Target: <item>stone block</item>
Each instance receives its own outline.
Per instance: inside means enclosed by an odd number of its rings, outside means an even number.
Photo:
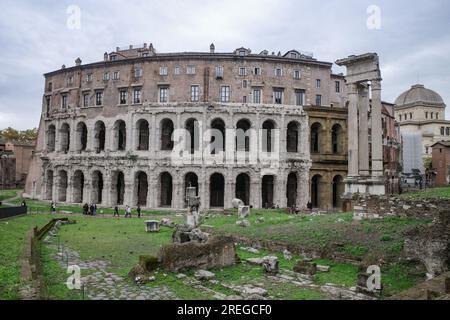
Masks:
[[[250,207],[248,206],[239,206],[238,210],[238,214],[239,218],[244,219],[244,218],[248,218],[250,214]]]
[[[317,264],[309,260],[299,260],[294,267],[293,270],[295,272],[308,275],[312,275],[316,274],[317,268]]]
[[[152,220],[148,220],[146,221],[145,222],[145,231],[149,233],[158,232],[160,231],[160,225],[159,221]]]

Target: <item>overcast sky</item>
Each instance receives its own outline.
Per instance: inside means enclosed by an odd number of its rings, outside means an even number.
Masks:
[[[152,43],[158,52],[197,51],[208,51],[210,43],[215,42],[217,52],[230,52],[239,47],[244,46],[258,53],[263,50],[285,52],[291,49],[313,52],[316,59],[333,62],[349,55],[376,51],[380,56],[383,80],[383,100],[393,102],[397,96],[414,84],[419,83],[440,93],[446,103],[450,105],[450,0],[429,0],[425,1],[405,0],[388,1],[380,0],[332,0],[328,1],[308,0],[173,0],[121,1],[117,0],[97,1],[20,1],[0,0],[0,129],[10,126],[20,129],[38,127],[44,83],[43,74],[60,68],[62,64],[73,67],[75,59],[79,57],[86,63],[102,60],[104,51],[112,52],[116,46],[127,46],[131,44]],[[368,28],[367,22],[374,14],[366,12],[370,5],[377,5],[381,11],[381,29]],[[77,5],[81,11],[80,28],[68,28],[67,21],[72,17],[66,12],[70,5]],[[344,71],[334,66],[336,72]],[[446,116],[450,119],[450,107]]]

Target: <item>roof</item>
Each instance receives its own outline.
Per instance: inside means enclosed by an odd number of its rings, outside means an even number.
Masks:
[[[424,85],[417,84],[414,85],[408,90],[404,92],[396,99],[395,104],[400,107],[401,106],[418,103],[419,102],[430,104],[445,104],[442,98],[439,94],[432,90],[425,88]]]
[[[437,145],[439,144],[444,146],[446,147],[450,147],[450,141],[441,141],[437,142],[431,146],[433,148]]]

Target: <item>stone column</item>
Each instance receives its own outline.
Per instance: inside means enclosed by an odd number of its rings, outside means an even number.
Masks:
[[[124,172],[124,177],[125,181],[124,182],[125,188],[124,201],[124,205],[128,205],[132,208],[135,204],[133,200],[134,192],[135,187],[134,174],[129,172]]]
[[[57,189],[59,184],[58,179],[57,170],[55,169],[53,169],[53,175],[52,192],[52,198],[51,200],[55,202],[58,200],[58,194]]]
[[[286,208],[287,206],[287,196],[286,192],[287,188],[287,175],[290,173],[285,169],[280,169],[279,174],[274,180],[274,190],[277,200],[274,202],[279,205],[280,208]]]
[[[349,102],[348,109],[348,176],[349,178],[358,176],[358,112],[358,102],[357,85],[354,83],[349,83],[347,88],[348,92],[348,98]]]
[[[84,177],[83,197],[83,203],[89,202],[87,203],[92,203],[92,197],[91,186],[92,188],[91,180],[91,176],[86,175],[84,171],[83,173]]]
[[[359,175],[364,176],[369,176],[369,151],[368,128],[368,115],[369,101],[368,88],[364,85],[360,85],[358,88],[359,120]]]
[[[231,202],[234,197],[235,189],[235,183],[233,183],[232,178],[232,172],[227,172],[224,177],[225,181],[224,192],[224,208],[231,208],[232,206]]]
[[[173,179],[173,183],[172,204],[172,208],[177,209],[182,209],[183,207],[184,198],[183,195],[184,195],[183,188],[183,182],[182,178],[178,176],[178,173]]]
[[[67,186],[66,199],[66,203],[73,203],[74,201],[74,171],[70,170],[71,171],[67,170]]]
[[[156,119],[156,115],[153,114],[151,117],[151,121],[150,125],[151,125],[149,141],[149,151],[152,158],[155,158],[155,156],[160,147],[158,143],[158,136]]]
[[[226,129],[225,136],[226,134],[225,144],[226,142],[225,148],[226,160],[226,164],[231,165],[235,164],[235,130],[233,126],[229,125],[225,127],[227,128]]]
[[[255,177],[251,177],[251,181],[250,204],[251,206],[252,204],[255,209],[258,209],[262,208],[261,199],[261,179],[262,179],[259,174],[256,174]]]
[[[158,206],[157,201],[157,194],[158,180],[156,176],[152,173],[147,172],[148,176],[148,186],[147,203],[147,207],[151,208],[155,208]]]
[[[381,178],[383,175],[382,143],[382,137],[381,104],[381,79],[372,80],[372,101],[371,120],[372,154],[372,177],[377,178]]]
[[[112,175],[110,171],[108,170],[104,172],[104,177],[103,175],[104,182],[103,180],[104,185],[102,198],[102,203],[107,206],[112,206],[116,205],[112,203],[111,195],[112,187],[111,182],[112,184]]]

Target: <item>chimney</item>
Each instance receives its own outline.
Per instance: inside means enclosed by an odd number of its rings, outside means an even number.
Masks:
[[[75,61],[76,66],[81,66],[82,60],[78,57]]]
[[[108,61],[108,54],[106,51],[104,54],[104,60],[105,62]]]
[[[150,42],[149,50],[153,52],[154,50],[153,44],[151,43]]]
[[[67,67],[63,64],[61,68],[61,69],[65,69]]]
[[[215,45],[212,43],[210,46],[210,53],[213,54],[215,53]]]
[[[129,48],[131,51],[133,49],[133,45],[130,45]]]
[[[119,52],[120,51],[120,47],[116,47],[116,52]]]
[[[144,49],[147,49],[147,43],[144,43]]]

